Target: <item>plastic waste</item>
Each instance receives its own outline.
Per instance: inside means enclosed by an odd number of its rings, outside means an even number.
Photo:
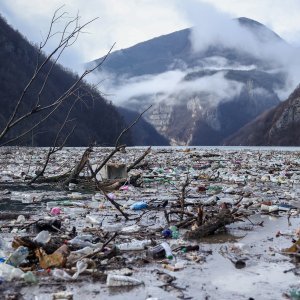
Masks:
[[[25,282],[29,283],[33,283],[34,284],[38,283],[38,280],[36,276],[30,271],[27,272],[22,275],[22,279],[23,278]]]
[[[60,291],[62,292],[58,292],[51,295],[53,296],[52,299],[55,300],[73,300],[73,294],[72,292],[64,291]]]
[[[16,223],[23,224],[26,220],[24,215],[19,215],[16,221]]]
[[[173,254],[171,249],[168,243],[164,242],[160,244],[162,245],[161,246],[164,248],[165,252],[165,257],[169,259],[173,259]]]
[[[174,264],[163,264],[162,267],[170,271],[177,271],[181,270],[185,268],[185,263],[183,262],[178,262],[173,265]]]
[[[103,231],[108,232],[120,232],[118,231],[122,230],[123,226],[122,224],[108,224],[106,225],[102,225],[102,227],[101,227]]]
[[[173,254],[171,249],[168,243],[164,242],[152,248],[147,251],[147,256],[152,258],[155,259],[159,259],[164,258],[173,259]]]
[[[141,202],[137,202],[133,204],[132,204],[130,208],[133,210],[140,210],[148,208],[148,204],[144,202],[140,201]]]
[[[81,236],[77,236],[73,239],[68,241],[68,243],[75,246],[84,247],[90,247],[95,249],[96,248],[101,248],[103,244],[101,243],[97,243],[95,244],[91,242],[93,238],[93,236],[91,235],[83,235]]]
[[[85,247],[76,251],[72,251],[68,257],[67,260],[67,265],[75,265],[73,264],[82,258],[87,255],[91,255],[94,251],[94,249],[90,247]]]
[[[39,244],[43,245],[49,242],[51,238],[51,236],[49,232],[50,231],[42,231],[32,240],[35,242]]]
[[[108,287],[132,286],[139,285],[143,284],[143,282],[137,279],[132,277],[119,275],[110,274],[107,276],[107,280],[106,283]]]
[[[163,237],[168,238],[172,236],[172,230],[168,228],[169,229],[164,229],[162,232]]]
[[[77,184],[73,183],[69,183],[68,187],[70,191],[72,191],[76,189]]]
[[[139,232],[140,228],[140,226],[136,224],[134,225],[128,226],[121,229],[121,232],[132,233]]]
[[[279,210],[281,210],[288,211],[292,209],[296,209],[296,207],[292,205],[284,203],[281,203],[277,206],[279,206]]]
[[[29,194],[24,194],[23,196],[22,203],[27,204],[32,203],[34,202],[36,198],[35,195]]]
[[[0,266],[0,278],[1,278],[6,281],[12,281],[13,279],[17,279],[22,277],[23,273],[24,272],[20,269],[10,265],[3,263],[1,263]]]
[[[275,212],[279,210],[279,206],[277,205],[272,205],[270,206],[269,207],[269,212]]]
[[[5,262],[7,264],[11,265],[15,267],[19,266],[27,257],[29,253],[28,248],[23,246],[20,246],[11,254]]]
[[[134,240],[128,243],[124,243],[117,245],[117,248],[121,251],[133,251],[144,250],[146,246],[152,245],[151,244],[151,240],[144,240],[140,241],[138,240]]]
[[[170,229],[172,232],[172,238],[174,239],[178,239],[179,237],[179,232],[177,227],[175,226],[171,226]]]
[[[222,191],[222,187],[220,186],[209,186],[207,189],[206,193],[209,194],[217,194],[221,192]]]
[[[57,206],[57,202],[53,201],[49,201],[49,203],[48,201],[46,206],[47,210],[53,209],[52,208]]]
[[[50,212],[51,215],[60,215],[61,213],[61,209],[58,207],[53,207]]]
[[[68,194],[69,197],[73,199],[82,199],[83,197],[83,195],[81,193],[77,192],[73,192],[70,194]]]
[[[121,186],[119,190],[128,191],[129,190],[129,186],[125,185],[126,186]]]
[[[77,279],[80,273],[84,272],[87,269],[88,265],[86,262],[82,261],[78,261],[76,264],[77,271],[76,269],[76,271],[72,277],[72,279]]]
[[[88,265],[87,263],[82,261],[78,261],[76,264],[76,271],[73,275],[73,276],[70,275],[65,271],[61,269],[54,269],[51,273],[53,277],[64,280],[76,280],[80,274],[86,270]]]
[[[93,217],[89,215],[87,215],[85,220],[87,221],[85,222],[95,225],[100,225],[100,221]]]
[[[116,200],[116,195],[113,193],[109,193],[108,192],[107,197],[112,200]]]
[[[67,280],[71,280],[72,278],[72,276],[71,276],[65,271],[61,269],[56,269],[56,268],[52,270],[51,273],[52,276],[58,279]]]
[[[295,300],[300,300],[300,290],[292,289],[290,292],[290,299]]]

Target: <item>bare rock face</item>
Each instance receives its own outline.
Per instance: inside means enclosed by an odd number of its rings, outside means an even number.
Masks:
[[[289,146],[300,146],[300,87],[298,87],[289,97],[288,99],[274,108],[264,113],[253,121],[242,128],[235,134],[228,138],[225,142],[226,145],[260,145],[258,146],[266,145]]]
[[[266,110],[277,105],[279,102],[277,95],[270,89],[265,89],[264,85],[257,81],[253,82],[250,89],[248,82],[250,76],[255,76],[251,71],[247,71],[243,76],[247,76],[244,82],[240,82],[241,88],[238,94],[231,98],[216,101],[213,95],[199,91],[189,96],[179,94],[175,94],[156,103],[151,111],[145,116],[146,120],[156,128],[158,132],[170,140],[170,144],[175,145],[219,145],[223,143],[224,139],[232,134],[248,122],[252,120],[261,113]],[[232,73],[238,71],[227,71],[225,76],[229,77]],[[260,93],[264,88],[266,93]]]

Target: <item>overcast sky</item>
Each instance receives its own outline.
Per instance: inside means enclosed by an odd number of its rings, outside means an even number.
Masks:
[[[77,43],[62,59],[62,63],[69,67],[73,67],[87,61],[103,56],[114,42],[116,42],[115,50],[128,47],[142,41],[188,27],[193,25],[193,19],[188,15],[192,10],[194,14],[200,10],[203,4],[208,4],[232,17],[247,17],[252,18],[266,25],[292,44],[300,46],[300,0],[178,0],[12,0],[1,0],[0,5],[1,14],[7,19],[8,23],[25,35],[31,41],[37,43],[41,41],[46,32],[54,10],[65,3],[64,9],[73,17],[78,11],[82,18],[82,22],[98,17],[100,18],[87,27],[87,33],[83,34]]]

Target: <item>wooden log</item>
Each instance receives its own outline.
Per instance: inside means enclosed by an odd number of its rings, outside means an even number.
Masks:
[[[201,226],[194,230],[188,231],[184,236],[185,239],[197,239],[211,235],[212,235],[219,229],[225,226],[234,222],[234,219],[229,209],[222,209],[219,213],[219,214]]]

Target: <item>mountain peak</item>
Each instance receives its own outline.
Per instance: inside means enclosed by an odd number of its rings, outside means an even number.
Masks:
[[[245,17],[240,17],[236,19],[240,25],[248,29],[257,35],[257,36],[262,42],[266,42],[270,40],[274,39],[279,42],[284,42],[284,41],[280,36],[263,24],[255,20]]]

